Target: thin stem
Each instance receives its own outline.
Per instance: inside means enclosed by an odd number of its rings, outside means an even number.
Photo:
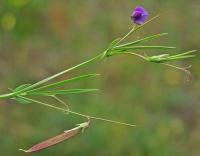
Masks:
[[[157,15],[155,16],[146,22],[142,25],[136,28],[135,31],[139,30],[140,29],[144,26],[151,22],[161,16],[159,15]]]
[[[180,67],[165,63],[160,63],[160,64],[170,67],[180,70],[186,73],[188,76],[187,80],[189,81],[190,79],[191,74],[189,70],[188,69],[192,67],[190,66],[184,68]],[[131,52],[124,52],[122,53],[117,53],[120,54],[127,54],[134,55],[143,59],[147,61],[148,61],[145,56],[135,53]]]
[[[136,25],[133,25],[132,29],[122,38],[116,43],[116,45],[120,43],[134,32],[140,29],[144,26],[151,22],[160,16],[161,15],[156,15],[156,16],[152,18],[143,24],[143,25],[136,27]]]
[[[52,97],[59,102],[65,106],[66,106],[67,111],[69,111],[69,107],[64,101],[57,97],[58,96],[52,95],[54,96],[50,96]]]
[[[102,121],[109,122],[117,124],[122,125],[133,127],[137,126],[135,125],[126,123],[112,120],[107,119],[103,118],[96,117],[92,116],[89,116],[90,119],[101,120]]]
[[[0,99],[3,98],[8,98],[14,95],[12,94],[14,93],[7,93],[9,94],[4,94],[0,95]]]
[[[192,67],[190,66],[184,68],[176,66],[170,64],[164,63],[160,63],[163,65],[174,68],[180,70],[184,72],[188,75],[187,80],[188,81],[190,81],[191,73],[188,69]]]
[[[77,65],[62,71],[54,75],[40,81],[32,85],[17,92],[16,92],[12,94],[15,95],[26,91],[34,88],[47,82],[60,76],[68,72],[78,68],[82,66],[92,62],[96,60],[101,58],[101,57],[104,52],[94,57],[93,58],[81,63]]]
[[[23,89],[13,93],[11,93],[0,95],[0,98],[8,98],[18,94],[22,93],[26,91],[34,88],[47,82],[60,76],[68,72],[78,68],[82,66],[90,63],[98,59],[101,59],[103,54],[105,54],[103,53],[105,52],[101,53],[98,55],[88,60],[77,65],[62,71],[56,74],[42,80],[34,84]]]
[[[118,45],[120,43],[129,36],[135,31],[136,25],[133,25],[132,29],[122,38],[115,44]]]
[[[65,110],[65,109],[54,106],[51,105],[43,102],[32,99],[25,97],[19,96],[22,98],[31,102],[37,103],[44,106],[55,109],[61,111],[70,113],[76,115],[89,119],[87,118],[92,119],[103,121],[108,122],[109,122],[122,125],[128,126],[135,127],[136,125],[126,123],[112,120],[107,119],[93,116],[91,116],[80,113],[69,110]]]
[[[136,56],[141,58],[147,61],[146,57],[142,55],[136,53],[130,52],[124,52],[120,54],[128,54]]]

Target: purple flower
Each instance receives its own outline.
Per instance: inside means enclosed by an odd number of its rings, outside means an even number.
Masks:
[[[148,15],[148,12],[141,6],[137,6],[134,10],[131,16],[132,19],[134,23],[139,24],[137,25],[142,25],[143,24],[147,21],[149,13]]]

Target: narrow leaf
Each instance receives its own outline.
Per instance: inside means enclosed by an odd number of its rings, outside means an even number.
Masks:
[[[113,49],[119,51],[117,52],[122,52],[136,50],[141,50],[145,49],[149,50],[150,49],[157,49],[162,50],[173,49],[177,47],[162,46],[131,46],[129,47],[123,47],[119,48],[115,48]]]
[[[65,90],[59,90],[45,91],[41,91],[30,93],[27,94],[30,95],[49,95],[47,96],[53,95],[57,95],[61,94],[59,95],[66,94],[72,94],[85,93],[89,92],[98,91],[98,89],[67,89]]]
[[[188,55],[184,56],[174,57],[173,56],[168,58],[170,59],[168,60],[172,60],[185,59],[195,57],[195,55]]]
[[[109,57],[111,52],[112,52],[112,49],[119,43],[120,39],[121,38],[118,38],[116,39],[110,43],[106,51],[103,53],[102,58],[107,57]]]
[[[44,86],[38,88],[28,91],[27,92],[27,93],[31,93],[41,91],[47,89],[53,88],[55,87],[59,87],[65,85],[65,84],[78,81],[89,78],[100,75],[98,74],[86,74],[88,75],[84,75],[78,76],[73,78],[58,82],[54,83]]]
[[[31,102],[27,100],[22,97],[18,96],[17,96],[13,98],[11,98],[21,104],[27,104],[31,103]]]
[[[13,90],[13,92],[17,92],[30,86],[32,84],[23,84],[19,86]]]
[[[161,37],[167,35],[167,33],[160,33],[162,34],[158,34],[146,37],[142,39],[137,40],[132,42],[117,46],[115,47],[125,47],[130,46],[141,43],[150,41]]]
[[[147,57],[146,58],[148,61],[156,63],[162,63],[173,60],[177,60],[191,58],[196,56],[194,55],[187,55],[190,54],[191,53],[188,53],[189,54],[184,55],[181,55],[177,56],[179,55],[174,55],[170,56],[169,54],[165,54],[153,56]]]
[[[170,57],[175,57],[186,56],[195,52],[196,52],[196,50],[193,50],[189,51],[175,55],[174,55]]]
[[[110,43],[108,50],[109,49],[110,49],[116,46],[120,40],[120,38],[118,38],[116,39]]]

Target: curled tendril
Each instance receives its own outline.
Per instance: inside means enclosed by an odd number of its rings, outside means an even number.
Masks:
[[[187,81],[190,81],[191,79],[191,74],[190,70],[187,69],[189,69],[193,66],[191,65],[184,67],[180,67],[169,64],[165,63],[160,63],[166,66],[174,68],[182,71],[186,73],[187,75]]]
[[[191,72],[188,70],[193,66],[191,65],[185,67],[181,67],[166,63],[165,64],[163,60],[163,62],[159,60],[157,61],[150,61],[149,58],[146,53],[143,55],[137,53],[129,52],[124,52],[122,53],[117,53],[120,54],[128,54],[133,55],[137,57],[141,58],[146,61],[149,62],[158,63],[169,67],[174,68],[181,71],[185,72],[187,75],[187,81],[190,81],[191,77]],[[165,56],[167,56],[167,54],[162,55]]]

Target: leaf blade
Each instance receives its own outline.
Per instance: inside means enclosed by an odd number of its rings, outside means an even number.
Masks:
[[[30,84],[23,84],[19,86],[14,89],[13,92],[17,92],[26,88],[32,85]]]
[[[65,85],[65,84],[78,81],[89,78],[100,75],[101,74],[87,74],[85,75],[78,76],[65,80],[61,81],[47,85],[41,87],[28,91],[27,92],[27,93],[31,93],[39,91],[46,89],[54,88],[55,87],[59,87]]]
[[[67,89],[65,90],[57,90],[47,91],[35,92],[31,93],[27,93],[27,95],[43,95],[50,96],[57,95],[72,94],[89,93],[88,92],[98,91],[98,89]]]
[[[27,100],[20,96],[15,96],[17,97],[13,97],[12,99],[21,104],[27,104],[31,103],[31,102]]]
[[[160,34],[152,35],[138,40],[128,43],[117,46],[115,47],[123,47],[130,46],[141,43],[146,42],[159,38],[163,36],[168,35],[168,33],[162,33]]]
[[[127,52],[128,50],[128,52],[136,50],[167,50],[174,49],[177,47],[163,46],[129,46],[131,47],[127,47],[115,48],[113,49],[117,52],[115,53],[120,52]]]
[[[190,50],[192,51],[187,51],[182,53],[171,56],[172,57],[178,57],[187,56],[197,51],[195,50]]]

